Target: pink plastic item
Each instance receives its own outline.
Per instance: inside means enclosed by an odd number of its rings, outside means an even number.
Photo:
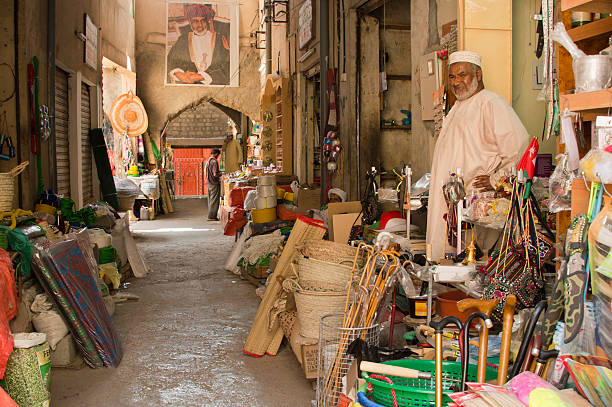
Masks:
[[[511,380],[509,384],[510,389],[517,397],[521,402],[527,406],[529,405],[529,395],[531,391],[537,388],[555,389],[555,387],[534,373],[526,371],[518,375]]]

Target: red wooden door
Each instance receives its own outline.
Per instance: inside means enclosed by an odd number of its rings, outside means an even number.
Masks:
[[[204,195],[201,187],[203,183],[201,179],[202,171],[202,165],[203,163],[201,159],[183,159],[176,163],[177,195],[180,196],[195,196]]]
[[[212,148],[187,148],[185,149],[175,149],[174,153],[175,167],[176,196],[201,196],[207,194],[203,170],[205,161],[210,155]]]

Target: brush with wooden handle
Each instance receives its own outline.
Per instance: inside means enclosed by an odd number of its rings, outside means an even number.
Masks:
[[[415,379],[431,379],[432,375],[431,372],[423,372],[418,370],[396,366],[385,364],[370,362],[366,361],[362,361],[360,365],[360,370],[364,372],[387,375],[406,378]]]

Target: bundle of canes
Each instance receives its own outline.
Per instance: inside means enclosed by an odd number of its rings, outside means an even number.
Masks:
[[[326,402],[330,400],[330,406],[335,406],[340,392],[342,380],[341,361],[349,345],[351,329],[364,328],[370,327],[375,321],[384,303],[383,299],[388,288],[393,284],[395,272],[401,267],[397,253],[361,243],[358,247],[351,274],[350,287],[346,297],[342,330],[334,359],[325,378],[324,397],[324,407],[329,406]],[[360,274],[356,273],[360,256],[367,258]],[[360,335],[365,336],[366,330]]]

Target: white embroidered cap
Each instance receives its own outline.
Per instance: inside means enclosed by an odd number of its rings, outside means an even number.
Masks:
[[[457,51],[452,53],[449,57],[449,65],[460,62],[468,62],[476,65],[480,67],[482,66],[481,63],[482,57],[477,53],[470,51]]]

